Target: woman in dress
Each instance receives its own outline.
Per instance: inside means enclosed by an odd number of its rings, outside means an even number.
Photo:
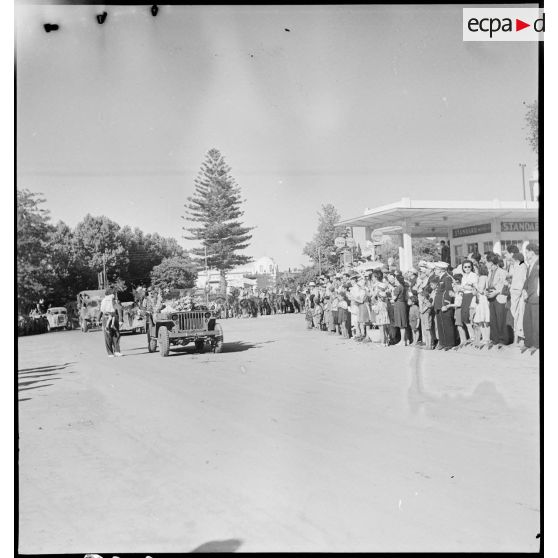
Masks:
[[[383,346],[388,347],[390,337],[389,334],[390,322],[387,305],[388,297],[388,286],[383,280],[383,274],[381,270],[375,269],[373,272],[372,306],[374,314],[374,323],[383,333]]]
[[[357,318],[356,331],[357,335],[356,340],[360,341],[364,339],[366,334],[366,325],[369,321],[370,318],[366,301],[367,293],[365,287],[365,278],[361,276],[357,279],[357,283],[351,290],[351,298],[354,303],[356,303],[357,309]]]
[[[469,339],[468,343],[471,343],[474,337],[474,332],[470,309],[472,300],[475,295],[475,291],[478,283],[478,276],[473,269],[474,265],[472,260],[465,260],[461,263],[463,274],[461,281],[460,290],[462,294],[461,309],[461,320],[467,329],[469,335]]]
[[[393,325],[400,333],[400,340],[397,344],[397,346],[403,345],[407,346],[409,341],[407,328],[408,326],[408,314],[407,293],[407,289],[404,278],[402,274],[398,274],[394,275],[396,283],[393,292],[392,298],[393,306]]]
[[[314,299],[313,320],[314,328],[321,329],[321,326],[324,312],[322,302],[319,296]]]
[[[475,343],[475,347],[482,348],[490,342],[490,312],[489,303],[486,294],[488,283],[488,270],[486,264],[479,262],[479,275],[477,285],[475,289],[476,295],[476,305],[473,319],[473,323],[476,328]]]

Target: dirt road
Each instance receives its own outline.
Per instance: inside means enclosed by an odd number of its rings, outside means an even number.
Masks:
[[[363,345],[318,331],[306,331],[302,315],[285,315],[223,321],[226,348],[222,354],[195,354],[189,347],[166,358],[147,353],[144,335],[122,337],[123,358],[106,358],[101,333],[62,332],[19,338],[20,553],[187,552],[198,548],[225,551],[537,551],[539,547],[539,465],[538,364],[536,358],[509,350],[461,353]]]

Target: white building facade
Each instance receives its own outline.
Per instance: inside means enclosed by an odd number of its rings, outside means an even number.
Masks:
[[[264,278],[266,285],[274,285],[278,271],[278,266],[272,258],[264,255],[255,261],[243,266],[231,270],[226,273],[227,287],[229,291],[233,288],[254,288],[259,284],[258,278]],[[214,292],[218,291],[220,287],[220,271],[212,269],[207,271],[200,271],[197,278],[196,287]]]

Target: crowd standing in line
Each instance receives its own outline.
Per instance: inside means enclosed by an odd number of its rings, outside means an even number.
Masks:
[[[398,346],[421,345],[426,349],[449,350],[471,346],[479,349],[515,345],[526,351],[535,352],[539,347],[539,246],[530,242],[522,255],[516,245],[509,246],[502,256],[493,252],[483,254],[473,253],[453,270],[447,261],[430,262],[420,261],[417,268],[403,273],[393,266],[386,266],[379,262],[361,261],[359,266],[350,271],[322,275],[317,282],[309,282],[304,288],[304,310],[308,329],[318,329],[362,342],[377,342],[384,346],[394,345]]]

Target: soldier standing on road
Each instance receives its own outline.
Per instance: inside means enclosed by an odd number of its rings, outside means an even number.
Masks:
[[[113,291],[110,288],[105,291],[105,296],[101,302],[100,312],[100,318],[102,321],[102,327],[104,334],[105,346],[109,357],[121,356],[119,343],[120,339],[119,324],[117,310],[115,303]]]

